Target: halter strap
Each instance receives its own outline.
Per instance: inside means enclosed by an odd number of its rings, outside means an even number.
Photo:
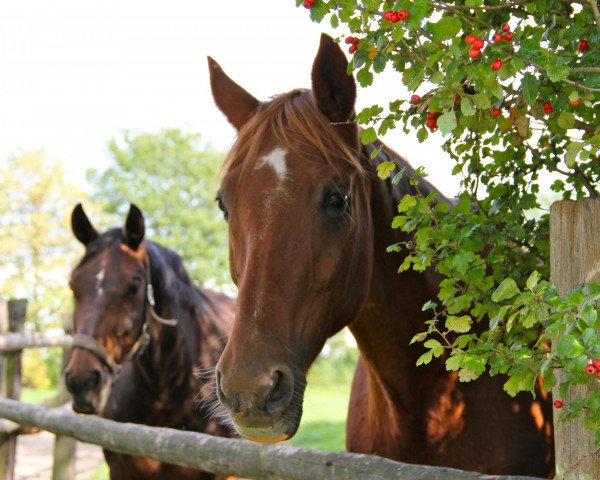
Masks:
[[[154,309],[155,305],[154,289],[152,284],[151,275],[151,268],[149,256],[146,252],[145,256],[146,276],[146,297],[148,304],[150,314],[153,319],[159,323],[165,325],[173,327],[177,325],[178,321],[177,319],[166,319],[158,315]]]
[[[101,343],[91,336],[86,334],[78,333],[74,334],[72,348],[81,348],[90,352],[96,356],[108,369],[111,374],[115,377],[119,375],[125,363],[132,360],[136,360],[147,348],[151,341],[151,337],[147,320],[148,315],[145,315],[142,331],[134,344],[127,354],[120,363],[117,363]],[[151,280],[151,267],[148,253],[146,253],[144,260],[146,271],[146,310],[150,313],[150,317],[160,324],[173,327],[177,326],[178,319],[164,319],[157,314],[154,308],[155,304],[154,289]]]

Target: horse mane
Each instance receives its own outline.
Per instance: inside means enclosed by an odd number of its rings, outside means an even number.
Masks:
[[[296,89],[289,92],[275,96],[270,101],[261,103],[256,112],[238,133],[238,137],[224,163],[221,172],[222,177],[229,171],[240,166],[245,169],[252,165],[251,159],[257,158],[268,134],[274,136],[279,145],[296,154],[311,161],[320,162],[324,159],[334,171],[354,170],[363,175],[365,171],[359,158],[333,129],[330,122],[319,110],[311,90],[303,89]]]
[[[369,164],[373,170],[373,174],[376,174],[376,170],[378,165],[386,161],[395,163],[397,168],[388,179],[382,182],[388,194],[389,198],[393,200],[394,208],[394,216],[396,213],[396,207],[402,198],[406,194],[427,196],[431,193],[436,193],[437,197],[435,203],[439,201],[445,201],[453,205],[456,201],[446,197],[443,193],[423,177],[419,177],[418,187],[410,184],[410,178],[414,177],[415,169],[402,156],[379,140],[363,146],[362,151],[364,162]],[[391,181],[395,174],[401,170],[405,170],[398,184]],[[375,150],[380,150],[373,160],[372,155]]]

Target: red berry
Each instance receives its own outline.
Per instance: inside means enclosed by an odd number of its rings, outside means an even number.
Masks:
[[[303,5],[304,7],[308,9],[312,8],[313,5],[315,0],[304,0]]]
[[[389,10],[385,12],[384,11],[383,18],[386,20],[390,21],[392,18],[393,11]]]
[[[564,405],[562,401],[560,400],[555,400],[554,403],[554,407],[558,409],[561,409]]]
[[[584,52],[588,50],[589,48],[589,44],[587,40],[582,40],[579,42],[578,49],[582,52]]]
[[[391,16],[391,20],[393,23],[397,23],[400,19],[399,17],[399,13],[395,11],[393,11]]]
[[[502,60],[498,59],[497,59],[492,62],[491,67],[492,70],[497,71],[501,69],[502,65]]]
[[[470,34],[465,37],[465,43],[468,45],[472,45],[474,40],[478,38],[475,35],[471,34]]]
[[[472,46],[472,47],[476,49],[480,49],[484,47],[484,43],[482,39],[478,38],[477,38],[473,41]]]
[[[479,57],[481,54],[481,50],[473,47],[469,50],[469,56],[474,59],[475,58]]]
[[[510,27],[508,23],[503,23],[501,27],[504,32],[508,32],[510,31]]]
[[[421,97],[419,95],[413,94],[410,99],[410,103],[411,103],[415,104],[420,102],[421,101]]]
[[[596,358],[592,360],[592,364],[597,370],[600,369],[600,359],[598,358]]]
[[[349,36],[350,37],[346,37],[344,41],[345,41],[346,44],[350,44],[353,43],[353,37]]]
[[[544,102],[543,104],[543,108],[545,112],[545,113],[549,114],[553,112],[553,108],[550,102]]]
[[[494,43],[498,43],[502,42],[503,38],[503,36],[499,33],[497,33],[493,35],[492,40]]]
[[[508,32],[506,33],[505,33],[504,37],[507,42],[511,42],[513,38],[513,32]]]
[[[581,99],[579,98],[578,98],[571,100],[570,103],[573,106],[579,106],[581,103]],[[598,368],[600,367],[600,359],[596,359],[595,361],[594,359],[594,365],[597,369]],[[595,364],[596,360],[598,360],[598,365]]]
[[[359,38],[355,37],[352,37],[352,44],[354,45],[358,45],[359,41],[360,41]]]
[[[408,10],[401,10],[398,12],[399,20],[405,20],[409,18],[409,14],[410,15]]]
[[[589,376],[593,376],[596,375],[597,371],[597,370],[592,364],[588,364],[585,368],[585,374]]]
[[[490,115],[495,118],[496,117],[497,117],[501,114],[501,110],[498,108],[495,107],[491,109]]]
[[[596,376],[599,380],[600,378],[600,369],[597,368],[596,372]]]
[[[349,48],[349,53],[352,54],[358,49],[358,45],[356,44],[352,44]]]

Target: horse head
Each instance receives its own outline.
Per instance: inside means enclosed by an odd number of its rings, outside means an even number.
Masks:
[[[146,309],[147,259],[144,238],[144,218],[140,210],[132,203],[123,229],[113,229],[101,234],[97,233],[80,204],[74,208],[71,218],[72,230],[75,236],[86,248],[84,256],[71,274],[70,285],[74,298],[74,315],[75,341],[71,356],[64,373],[66,385],[73,398],[73,409],[80,413],[101,413],[110,394],[112,381],[119,372],[123,363],[139,353],[147,342]]]
[[[231,275],[239,290],[235,322],[230,339],[217,367],[217,393],[238,431],[248,439],[263,442],[279,441],[294,436],[300,422],[307,371],[328,338],[353,320],[365,302],[371,273],[373,232],[369,201],[369,171],[361,154],[358,128],[353,121],[356,90],[354,79],[347,74],[347,61],[339,46],[329,37],[323,34],[312,69],[312,90],[292,90],[263,104],[228,77],[214,60],[209,58],[211,85],[215,102],[239,133],[225,164],[217,199],[229,226],[230,262]]]

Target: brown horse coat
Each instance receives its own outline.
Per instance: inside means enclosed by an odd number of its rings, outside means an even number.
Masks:
[[[354,117],[355,82],[346,72],[347,62],[340,48],[324,34],[312,69],[312,90],[294,90],[262,104],[229,78],[212,59],[208,59],[214,100],[238,131],[238,138],[226,161],[217,200],[229,223],[231,275],[239,290],[234,328],[217,368],[217,394],[239,432],[251,441],[274,442],[294,436],[300,422],[306,373],[328,337],[348,325],[362,352],[353,382],[347,427],[347,446],[350,451],[376,454],[407,462],[449,466],[488,473],[547,476],[553,469],[550,400],[535,400],[523,393],[512,399],[502,389],[503,378],[483,378],[471,383],[458,383],[455,373],[446,371],[441,358],[419,369],[415,365],[424,348],[419,345],[408,346],[412,336],[424,330],[423,304],[436,296],[438,281],[434,271],[397,273],[404,255],[389,255],[385,247],[410,238],[390,228],[400,198],[415,191],[406,179],[398,185],[376,178],[376,163],[390,158],[410,172],[410,165],[388,148],[371,161],[371,154],[380,144],[360,145]],[[424,180],[418,186],[425,195],[435,189]]]

